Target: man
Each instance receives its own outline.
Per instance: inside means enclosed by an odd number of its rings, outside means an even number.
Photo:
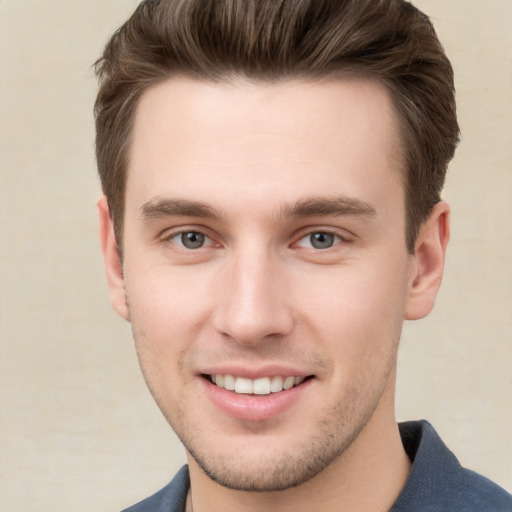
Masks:
[[[188,463],[165,489],[128,510],[222,512],[234,510],[512,511],[512,497],[493,483],[461,467],[426,421],[397,425],[394,414],[396,357],[403,319],[420,319],[431,311],[441,280],[449,229],[449,208],[440,198],[445,173],[458,139],[452,69],[428,19],[409,3],[397,0],[214,0],[143,1],[129,21],[113,36],[97,66],[101,84],[96,104],[97,161],[105,196],[99,202],[100,234],[113,308],[132,325],[141,369],[156,402],[186,448]]]

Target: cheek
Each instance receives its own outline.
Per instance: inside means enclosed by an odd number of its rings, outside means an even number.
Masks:
[[[129,266],[125,273],[126,290],[133,332],[141,364],[149,365],[157,369],[160,365],[177,370],[181,356],[199,337],[211,309],[208,298],[208,281],[197,277],[189,272],[155,267],[142,273],[139,266],[137,273],[131,273]]]
[[[208,275],[190,267],[174,267],[164,264],[148,264],[145,268],[143,265],[135,266],[133,272],[128,266],[125,272],[126,291],[130,307],[138,313],[139,321],[147,322],[156,327],[160,324],[174,324],[175,328],[182,324],[186,324],[188,319],[201,314],[201,310],[206,306],[210,285]]]
[[[182,397],[183,387],[190,378],[183,366],[196,341],[200,336],[202,311],[206,305],[199,300],[202,294],[197,290],[197,282],[194,287],[186,277],[171,277],[169,272],[158,271],[132,276],[128,271],[126,277],[128,301],[133,333],[140,367],[150,392],[166,418],[173,425],[180,422],[183,415],[182,406]]]
[[[380,362],[394,356],[400,335],[404,312],[407,288],[407,274],[405,265],[400,262],[393,267],[377,262],[363,262],[342,268],[335,269],[321,279],[311,279],[300,292],[303,297],[301,309],[306,316],[305,322],[317,330],[317,337],[323,340],[326,350],[330,351],[338,361],[347,366],[372,364],[378,366]]]

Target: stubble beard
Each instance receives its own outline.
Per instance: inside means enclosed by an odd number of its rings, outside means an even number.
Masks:
[[[282,452],[264,453],[260,458],[245,458],[243,447],[223,454],[209,446],[201,446],[194,434],[195,430],[184,428],[183,410],[173,418],[166,417],[168,421],[190,455],[209,478],[220,485],[231,490],[255,492],[270,492],[283,491],[300,485],[317,476],[335,461],[352,445],[373,415],[379,403],[382,393],[378,394],[362,411],[360,408],[361,402],[360,390],[352,388],[344,401],[331,409],[314,426],[314,434],[302,440],[300,444]],[[251,433],[256,442],[262,442],[249,428],[247,444],[251,444]]]
[[[341,456],[354,442],[373,416],[378,407],[393,368],[394,363],[390,362],[387,370],[378,382],[359,382],[348,388],[341,402],[323,411],[322,418],[317,418],[301,441],[284,450],[258,450],[257,444],[262,442],[262,432],[258,427],[247,425],[247,440],[243,446],[232,444],[222,450],[216,449],[215,442],[208,434],[208,419],[198,426],[188,418],[186,412],[179,401],[171,409],[165,397],[159,396],[154,391],[141,364],[148,388],[164,416],[190,455],[202,470],[211,480],[228,489],[240,491],[259,492],[269,492],[282,491],[298,486],[317,476]],[[312,418],[308,416],[304,419],[307,423]],[[360,381],[365,381],[364,376],[359,376]],[[247,456],[248,451],[257,455]],[[250,446],[253,441],[256,445]]]
[[[240,491],[259,492],[270,492],[283,491],[300,485],[317,476],[341,456],[354,442],[371,419],[378,407],[395,369],[399,338],[398,334],[395,346],[386,363],[378,381],[373,380],[374,376],[361,372],[357,380],[346,391],[341,401],[330,408],[323,410],[321,418],[317,418],[310,429],[311,434],[307,435],[290,449],[282,451],[276,450],[269,454],[265,452],[263,456],[245,457],[244,447],[238,447],[238,452],[233,446],[221,452],[213,447],[214,442],[208,443],[201,431],[208,431],[208,422],[206,418],[200,426],[193,425],[178,399],[174,409],[170,408],[166,399],[154,392],[147,372],[141,358],[142,354],[137,350],[140,366],[149,389],[164,416],[190,455],[202,470],[211,480],[228,489]],[[247,425],[247,446],[253,438],[257,444],[262,442],[258,433],[259,428]],[[136,333],[134,328],[134,337],[136,341],[145,338],[142,332]],[[310,421],[309,415],[304,421]]]

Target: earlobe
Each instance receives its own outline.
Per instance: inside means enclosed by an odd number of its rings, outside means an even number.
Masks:
[[[441,283],[443,274],[446,249],[449,239],[449,205],[442,200],[433,209],[429,217],[420,229],[415,246],[413,271],[410,279],[405,314],[405,319],[414,320],[422,318],[428,315],[434,306],[435,299]]]
[[[125,320],[130,321],[129,312],[126,300],[123,271],[119,252],[114,232],[112,220],[109,211],[109,207],[106,197],[102,196],[98,201],[97,206],[98,210],[99,232],[100,243],[103,255],[109,290],[111,303],[114,310]]]

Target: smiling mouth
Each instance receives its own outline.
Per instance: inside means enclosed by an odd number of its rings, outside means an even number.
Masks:
[[[285,376],[261,377],[263,378],[253,379],[231,375],[225,375],[218,374],[214,375],[206,375],[205,377],[216,386],[238,394],[253,395],[268,395],[290,389],[301,384],[311,377]]]

